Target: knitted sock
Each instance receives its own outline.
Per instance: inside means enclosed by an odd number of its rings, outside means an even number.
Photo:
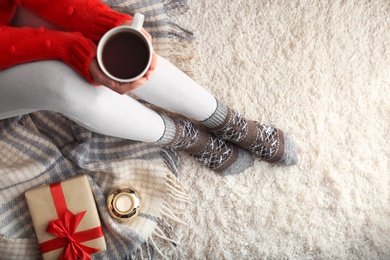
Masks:
[[[241,172],[253,165],[253,158],[249,153],[242,149],[203,130],[196,126],[188,120],[180,118],[171,118],[162,114],[162,117],[165,123],[165,133],[157,143],[160,145],[168,146],[178,150],[182,150],[188,153],[198,161],[203,163],[207,167],[222,174],[232,174]]]
[[[264,125],[254,121],[247,120],[236,111],[231,109],[219,102],[213,115],[201,123],[217,136],[221,138],[232,142],[247,150],[251,151],[261,159],[273,163],[277,163],[287,165],[292,165],[297,163],[298,159],[298,154],[295,142],[290,135],[274,127]]]

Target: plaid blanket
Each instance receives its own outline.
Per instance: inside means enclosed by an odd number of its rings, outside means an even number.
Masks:
[[[78,125],[57,113],[46,111],[42,111],[27,115],[0,121],[0,253],[8,259],[40,259],[38,244],[24,196],[25,191],[36,186],[57,182],[75,175],[84,174],[88,176],[93,190],[101,218],[107,244],[107,250],[94,256],[94,259],[115,259],[152,258],[159,249],[156,243],[161,238],[170,243],[175,243],[174,231],[169,223],[181,220],[177,217],[182,213],[182,207],[187,200],[186,193],[177,178],[179,158],[174,151],[143,143],[109,137],[94,133]],[[166,1],[162,0],[132,1],[108,0],[107,3],[114,9],[131,14],[142,12],[146,15],[145,26],[152,33],[156,50],[163,56],[169,56],[175,43],[179,40],[192,40],[192,34],[173,22],[173,17],[187,11],[186,1]],[[111,218],[106,209],[106,197],[113,187],[127,183],[141,192],[142,202],[141,212],[134,221],[118,223]]]

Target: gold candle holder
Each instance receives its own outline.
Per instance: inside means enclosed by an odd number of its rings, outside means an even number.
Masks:
[[[139,212],[140,204],[140,198],[139,193],[135,190],[131,188],[117,188],[110,192],[107,198],[107,204],[108,210],[111,216],[117,220],[126,221],[131,219],[137,216]]]

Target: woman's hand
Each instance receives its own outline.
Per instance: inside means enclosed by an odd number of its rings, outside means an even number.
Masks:
[[[133,82],[128,83],[124,83],[118,82],[113,80],[103,73],[99,66],[96,58],[92,60],[90,66],[90,70],[91,76],[95,83],[106,86],[107,87],[120,94],[127,94],[129,93],[149,80],[155,69],[157,64],[157,54],[153,51],[152,59],[151,64],[148,70],[143,77]],[[146,36],[148,40],[152,43],[152,38],[150,34],[144,29],[142,29],[142,33]],[[131,24],[131,21],[126,21],[121,25],[127,25]]]

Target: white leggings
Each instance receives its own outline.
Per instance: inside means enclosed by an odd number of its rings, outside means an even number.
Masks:
[[[72,120],[93,131],[106,135],[147,142],[154,142],[161,138],[166,127],[160,115],[128,95],[121,95],[103,86],[97,87],[91,85],[71,68],[62,62],[50,60],[36,62],[15,66],[0,72],[0,119],[3,119],[40,110],[47,110],[59,112]],[[205,120],[213,114],[217,107],[217,103],[214,96],[164,58],[159,57],[156,69],[150,80],[132,92],[136,96],[152,104],[184,115],[199,121]]]

